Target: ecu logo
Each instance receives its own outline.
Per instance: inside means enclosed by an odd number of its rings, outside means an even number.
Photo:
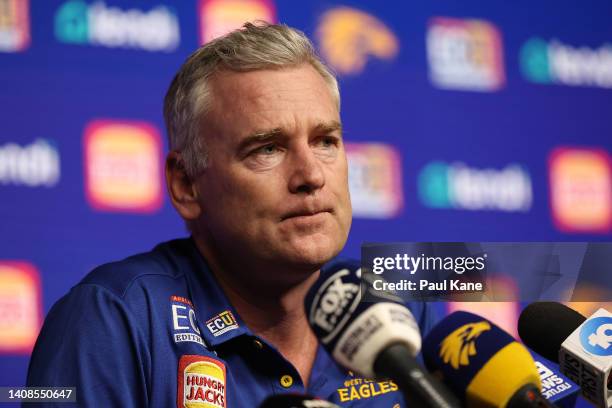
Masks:
[[[440,356],[445,364],[449,364],[455,369],[459,369],[460,366],[465,366],[469,365],[469,357],[476,355],[475,341],[482,333],[491,329],[490,323],[484,321],[466,324],[457,329],[447,336],[441,343],[440,352]]]
[[[212,335],[216,337],[221,335],[227,332],[238,328],[239,327],[237,322],[231,311],[226,310],[210,319],[206,322],[206,326]]]

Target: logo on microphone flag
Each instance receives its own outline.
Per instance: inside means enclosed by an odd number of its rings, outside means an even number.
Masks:
[[[573,407],[580,390],[578,385],[565,376],[560,370],[558,365],[553,363],[531,350],[528,350],[532,356],[542,384],[542,395],[550,402],[560,407]]]
[[[482,333],[491,329],[490,323],[482,320],[481,322],[469,323],[462,326],[454,331],[441,342],[440,352],[440,356],[445,364],[449,364],[455,369],[459,369],[460,366],[465,366],[469,365],[469,357],[477,354],[475,343],[476,340]]]
[[[500,401],[511,396],[524,385],[533,384],[539,388],[541,384],[534,361],[526,348],[519,343],[509,334],[491,322],[479,316],[467,312],[457,311],[447,317],[430,331],[423,341],[423,359],[428,369],[438,375],[447,383],[456,396],[463,400],[477,398],[483,405],[498,406]],[[454,343],[458,362],[455,367],[444,361],[440,348],[446,339],[455,339]],[[465,366],[459,362],[462,346],[467,349],[465,353],[467,360]],[[470,340],[474,343],[473,354],[469,354]],[[488,323],[488,327],[481,323]]]
[[[600,356],[612,356],[612,317],[597,317],[586,321],[580,331],[580,338],[583,348],[589,353]]]
[[[322,343],[326,345],[336,340],[336,337],[345,325],[359,304],[361,299],[359,284],[353,281],[350,269],[342,269],[331,276],[324,282],[314,295],[311,308],[309,312],[309,319],[312,323],[313,329],[321,339]]]

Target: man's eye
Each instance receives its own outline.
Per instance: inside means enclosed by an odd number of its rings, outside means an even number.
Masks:
[[[328,137],[324,137],[319,140],[319,145],[325,148],[329,148],[334,147],[338,145],[338,139],[335,137],[330,136]]]
[[[279,150],[277,146],[274,144],[269,144],[258,148],[253,151],[253,154],[257,154],[270,155],[275,153]]]

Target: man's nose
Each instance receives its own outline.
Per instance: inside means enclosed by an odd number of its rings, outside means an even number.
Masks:
[[[289,181],[289,188],[292,193],[311,193],[323,187],[325,183],[325,176],[322,164],[313,151],[311,146],[302,146],[294,150],[290,163],[291,169],[291,173]]]

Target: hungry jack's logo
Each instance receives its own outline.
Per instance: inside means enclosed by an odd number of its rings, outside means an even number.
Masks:
[[[180,358],[178,372],[178,395],[177,406],[180,408],[226,408],[226,371],[225,364],[220,361],[209,357],[197,355],[184,355]]]
[[[482,320],[481,322],[469,323],[460,327],[447,336],[441,343],[440,356],[445,364],[449,364],[455,369],[459,369],[460,366],[465,366],[469,365],[469,357],[478,354],[475,345],[475,341],[482,333],[491,329],[490,323]]]

